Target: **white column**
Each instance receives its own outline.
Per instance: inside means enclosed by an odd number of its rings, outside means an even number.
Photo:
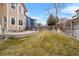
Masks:
[[[18,4],[18,8],[17,17],[18,15],[17,20],[17,26],[19,30],[19,2]]]
[[[8,2],[7,5],[7,33],[8,31],[8,21],[9,19],[8,20],[9,12],[8,14],[9,9],[8,6]]]

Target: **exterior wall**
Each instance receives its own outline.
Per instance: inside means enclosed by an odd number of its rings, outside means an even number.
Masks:
[[[2,23],[2,16],[7,16],[7,4],[5,3],[0,3],[0,26]]]
[[[24,24],[24,22],[26,18],[25,19],[24,8],[22,4],[17,4],[16,9],[15,10],[10,7],[11,5],[12,4],[8,4],[9,6],[8,5],[9,15],[9,24],[8,22],[9,28],[8,27],[9,31],[23,31],[24,29],[25,22]],[[16,25],[11,25],[11,18],[12,16],[16,17]],[[19,13],[19,6],[22,8],[23,12],[24,13]],[[23,25],[19,25],[19,20],[22,20],[23,21]]]
[[[13,9],[11,8],[11,4],[9,2],[8,7],[8,30],[11,31],[18,31],[19,29],[18,30],[19,19],[18,15],[19,15],[18,11],[19,7],[18,9],[18,4],[17,4],[15,9]],[[11,17],[16,17],[16,25],[12,25],[11,22]]]
[[[24,16],[23,25],[24,30],[26,30],[26,16]]]
[[[27,16],[26,17],[26,30],[35,30],[36,26],[35,28],[36,24],[36,19],[33,19]]]
[[[23,4],[19,4],[19,5],[22,9],[22,13],[19,13],[19,20],[22,20],[23,21],[23,25],[18,25],[20,26],[19,29],[20,30],[24,30],[25,25],[24,27],[26,16],[25,18],[25,14]]]
[[[7,19],[7,3],[0,3],[0,30],[4,29],[3,28],[2,22],[4,15]],[[7,29],[7,28],[6,27],[6,29]]]
[[[30,30],[31,28],[31,20],[30,22],[31,18],[30,17],[26,17],[26,29]]]
[[[3,21],[2,17],[5,16],[6,16],[7,20],[7,31],[18,31],[22,30],[20,31],[24,30],[25,26],[25,19],[26,21],[25,13],[26,11],[24,10],[26,10],[21,2],[20,4],[16,3],[16,8],[14,9],[11,8],[11,3],[0,3],[0,12],[1,10],[0,15],[0,25],[2,30],[2,19]],[[11,17],[16,17],[16,22],[15,20],[16,25],[12,25],[11,22]],[[23,13],[21,15],[19,12],[19,6],[23,9]],[[19,25],[19,20],[22,20],[23,21],[23,25]]]

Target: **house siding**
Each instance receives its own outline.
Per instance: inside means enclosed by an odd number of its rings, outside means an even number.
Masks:
[[[8,12],[9,10],[8,15],[8,30],[11,31],[18,31],[19,30],[17,26],[18,26],[19,19],[18,18],[18,13],[17,15],[18,11],[18,7],[17,5],[15,9],[13,9],[11,8],[11,4],[9,2],[8,7]],[[16,25],[12,25],[11,22],[11,17],[16,17]]]
[[[24,24],[25,18],[24,9],[22,4],[19,4],[19,5],[22,9],[22,13],[19,13],[19,20],[22,20],[23,21],[23,25],[20,25],[19,30],[24,30]]]
[[[2,20],[3,18],[1,17],[6,16],[7,18],[7,3],[0,3],[0,30],[2,31],[3,26],[2,25]]]
[[[16,4],[16,8],[14,9],[11,8],[11,3],[0,3],[0,12],[1,10],[0,15],[0,20],[1,30],[2,28],[2,16],[6,16],[7,20],[7,30],[10,31],[23,31],[24,29],[24,20],[26,19],[25,16],[25,12],[26,12],[24,7],[22,3],[18,3]],[[16,17],[16,25],[12,25],[11,22],[11,17]],[[21,14],[19,14],[19,6],[23,9],[23,13]],[[19,20],[23,20],[23,25],[21,26],[19,26]],[[20,28],[21,28],[21,29],[20,30]]]

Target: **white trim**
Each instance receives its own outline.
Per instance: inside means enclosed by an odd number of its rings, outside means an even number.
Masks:
[[[2,15],[2,19],[1,28],[1,32],[3,35],[3,29],[2,31],[3,27],[3,17]]]
[[[3,25],[3,17],[6,16],[7,19],[7,16],[5,15],[3,15],[2,18],[2,27]]]
[[[11,15],[10,17],[10,26],[11,24]]]
[[[16,26],[17,24],[16,17],[14,16],[10,16],[10,25],[12,26]],[[15,25],[12,25],[11,22],[12,17],[16,18],[15,19]]]
[[[2,16],[2,30],[3,28],[3,17],[5,16]]]
[[[7,33],[8,31],[8,22],[9,18],[8,17],[9,16],[8,9],[9,11],[8,6],[8,2],[7,4]]]
[[[3,24],[4,26],[3,21],[4,21],[3,17],[6,17],[6,22],[7,20],[7,15],[3,15],[2,18],[2,24],[1,31],[3,28]],[[7,28],[6,26],[6,30],[7,32]]]
[[[18,8],[17,17],[18,15],[17,20],[18,24],[17,25],[19,31],[19,2],[18,4]]]

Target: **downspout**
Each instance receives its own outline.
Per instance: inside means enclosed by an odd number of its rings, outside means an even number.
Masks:
[[[20,27],[19,24],[19,2],[18,4],[18,9],[17,16],[18,16],[17,20],[18,24],[17,22],[18,31]]]
[[[8,2],[7,5],[7,33],[8,31],[8,19],[9,21],[8,16],[9,16],[8,9],[9,11],[8,6]]]

